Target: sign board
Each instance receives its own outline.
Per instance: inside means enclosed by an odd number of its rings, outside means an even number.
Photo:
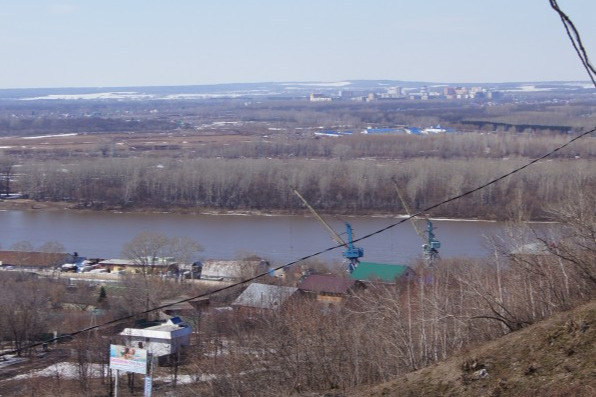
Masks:
[[[147,351],[143,349],[120,345],[110,345],[110,362],[109,367],[112,369],[142,374],[147,374]]]

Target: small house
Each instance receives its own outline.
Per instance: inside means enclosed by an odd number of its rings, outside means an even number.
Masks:
[[[24,270],[48,270],[53,269],[67,262],[71,262],[74,258],[73,254],[63,253],[33,252],[25,251],[0,251],[0,265],[5,267],[10,266]]]
[[[267,273],[270,264],[266,261],[258,259],[254,260],[230,260],[226,261],[222,260],[208,260],[203,262],[200,278],[203,280],[230,282],[230,283],[242,281],[258,275]]]
[[[263,312],[279,310],[288,304],[292,299],[300,295],[298,288],[294,287],[281,286],[256,283],[252,283],[244,290],[232,304],[232,307],[247,314],[258,312]]]

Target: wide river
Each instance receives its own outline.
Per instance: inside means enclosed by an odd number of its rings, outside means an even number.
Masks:
[[[0,212],[0,249],[9,249],[14,242],[29,241],[36,247],[51,241],[60,242],[68,252],[78,252],[81,256],[105,258],[122,258],[122,246],[143,231],[154,231],[173,237],[188,237],[200,243],[205,249],[197,255],[197,259],[234,259],[250,254],[255,254],[277,264],[287,263],[335,245],[326,230],[311,216],[201,215],[193,215],[162,213],[132,213],[53,211],[45,212],[6,210]],[[505,224],[496,222],[472,221],[434,220],[436,237],[441,243],[440,256],[445,257],[481,257],[489,253],[486,237],[503,233]],[[405,263],[420,256],[422,241],[416,234],[411,223],[406,222],[355,244],[364,248],[364,261],[391,263]],[[340,235],[345,229],[343,221],[351,222],[356,238],[374,232],[400,220],[400,218],[359,216],[339,219],[331,217],[325,218]],[[326,261],[341,260],[341,250],[337,249],[319,256]],[[420,228],[425,229],[425,222],[420,221]]]

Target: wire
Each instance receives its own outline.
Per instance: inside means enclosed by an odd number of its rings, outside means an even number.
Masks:
[[[83,333],[113,325],[138,316],[159,310],[178,304],[210,296],[248,283],[267,275],[272,271],[277,271],[291,266],[295,264],[333,250],[344,247],[343,243],[328,248],[303,257],[241,281],[195,296],[148,309],[79,330],[20,348],[0,353],[0,357],[36,347],[63,339],[70,338]],[[596,131],[596,127],[581,134],[562,145],[550,151],[542,156],[531,161],[478,187],[430,206],[420,211],[376,231],[354,240],[356,242],[364,240],[393,228],[440,206],[459,199],[474,193],[498,182],[512,175],[517,173],[563,149],[578,140]]]
[[[582,43],[580,34],[571,20],[559,7],[556,0],[549,0],[552,8],[558,13],[565,28],[567,34],[573,46],[589,76],[596,89],[596,71],[589,61],[588,55]]]
[[[244,280],[212,291],[164,305],[159,306],[82,329],[47,340],[16,349],[11,350],[0,353],[0,357],[36,347],[63,339],[70,338],[85,332],[102,328],[128,320],[138,316],[178,304],[205,297],[254,281],[274,271],[280,270],[300,262],[339,248],[344,247],[343,243],[319,251]],[[374,232],[353,240],[353,242],[358,242],[384,232],[443,205],[472,194],[515,174],[563,149],[578,140],[596,131],[596,127],[581,134],[562,145],[535,159],[507,173],[473,189],[433,205]],[[595,70],[589,61],[587,53],[584,48],[579,33],[570,19],[559,7],[556,0],[549,0],[552,8],[559,14],[574,48],[596,88]]]

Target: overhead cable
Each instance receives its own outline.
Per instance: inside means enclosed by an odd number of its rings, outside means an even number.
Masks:
[[[551,7],[558,13],[565,28],[567,34],[573,46],[589,76],[596,89],[596,70],[590,63],[587,52],[584,47],[579,33],[571,19],[562,11],[558,5],[556,0],[549,0]]]
[[[254,281],[275,271],[289,267],[300,262],[345,246],[342,243],[303,257],[247,279],[195,296],[148,309],[92,326],[23,347],[17,349],[9,350],[0,353],[0,357],[16,353],[56,341],[73,337],[80,334],[112,325],[146,314],[178,304],[206,297]],[[540,157],[529,162],[480,186],[432,205],[383,228],[352,241],[358,242],[384,232],[443,205],[474,193],[494,184],[512,175],[517,173],[563,149],[574,142],[595,132],[596,128],[584,132]],[[579,33],[570,19],[560,8],[555,0],[549,0],[552,8],[559,14],[574,48],[596,88],[596,71],[590,62]]]
[[[66,334],[20,348],[7,351],[0,353],[0,357],[9,354],[13,354],[49,343],[73,337],[80,334],[112,325],[146,314],[178,304],[210,296],[245,284],[254,281],[271,273],[291,266],[295,264],[345,246],[342,244],[338,244],[269,270],[268,271],[229,285],[204,293],[188,298],[183,299],[163,305],[158,306],[91,326]],[[596,127],[577,136],[540,157],[533,160],[480,186],[437,203],[404,218],[383,228],[354,240],[353,242],[358,242],[384,232],[408,221],[413,218],[421,215],[448,203],[459,199],[481,190],[523,170],[528,167],[542,160],[563,149],[578,140],[596,131]]]

